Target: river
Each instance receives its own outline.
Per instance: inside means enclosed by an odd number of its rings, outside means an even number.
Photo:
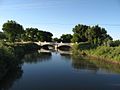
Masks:
[[[13,73],[9,73],[8,76],[3,79],[0,83],[0,90],[120,90],[120,67],[115,65],[111,65],[97,60],[93,60],[85,59],[80,56],[72,56],[69,54],[61,54],[58,52],[42,52],[39,50],[38,52],[30,53],[26,54],[23,59],[22,59],[24,63],[23,63],[21,68],[15,72]]]

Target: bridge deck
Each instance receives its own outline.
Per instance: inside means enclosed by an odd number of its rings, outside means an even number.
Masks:
[[[63,45],[67,46],[71,46],[75,43],[60,43],[48,42],[33,42],[41,46],[46,45],[51,45],[56,46],[57,44],[58,48],[60,46],[65,46]]]

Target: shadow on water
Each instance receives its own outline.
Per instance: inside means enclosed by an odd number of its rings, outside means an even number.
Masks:
[[[72,56],[72,67],[76,70],[90,70],[95,72],[100,68],[98,67],[93,63],[88,60],[85,59],[81,56]]]
[[[67,46],[62,46],[58,48],[57,51],[57,52],[61,54],[61,57],[63,55],[67,55],[68,56],[69,54],[69,57],[71,53],[72,55],[71,51],[71,47]]]
[[[25,53],[24,59],[23,59],[25,63],[32,63],[30,64],[35,63],[46,61],[51,60],[52,54],[53,53],[60,53],[60,54],[62,57],[70,59],[71,58],[70,55],[70,47],[66,46],[67,47],[62,47],[56,50],[54,49],[49,49],[49,48],[45,46],[43,47],[39,50],[35,52],[30,52],[26,54]]]
[[[101,69],[105,71],[106,72],[111,73],[115,73],[120,74],[120,65],[115,64],[111,64],[104,61],[105,60],[97,59],[92,58],[94,59],[92,59],[87,57],[87,61],[88,59],[89,61],[90,62],[97,66],[98,68],[99,66],[99,71]]]
[[[9,90],[14,84],[14,83],[22,77],[23,73],[22,67],[23,63],[22,58],[25,56],[22,54],[18,54],[20,55],[15,54],[18,53],[13,51],[10,53],[14,53],[10,55],[12,56],[7,56],[0,60],[0,90]]]
[[[37,52],[33,52],[35,53],[30,53],[25,55],[24,58],[24,62],[27,63],[32,63],[30,64],[35,63],[46,61],[51,60],[51,56],[52,56],[51,52],[39,52],[41,53]]]
[[[7,66],[3,67],[5,66],[1,64],[3,63],[0,63],[0,90],[9,90],[14,84],[14,83],[22,77],[23,73],[22,67],[23,63],[34,63],[46,61],[51,60],[51,55],[52,57],[51,51],[50,53],[46,52],[40,52],[40,54],[37,50],[36,52],[29,52],[29,53],[27,52],[24,56],[22,55],[23,56],[19,55],[21,56],[17,55],[19,56],[15,57],[19,59],[15,59],[15,62],[13,66],[9,66],[5,67]],[[7,67],[12,67],[8,70],[7,71]]]
[[[69,54],[60,54],[63,61],[64,60],[69,60],[70,62],[71,58],[71,55]]]
[[[5,76],[1,78],[3,79],[0,80],[0,90],[8,90],[14,85],[15,81],[20,79],[22,77],[23,71],[21,67],[20,65],[20,67],[12,68],[12,70],[9,70]],[[1,74],[2,74],[2,73],[1,72]]]
[[[51,59],[52,57],[52,53],[60,53],[61,59],[59,60],[67,60],[69,62],[70,60],[70,63],[71,67],[78,71],[81,70],[89,70],[91,72],[96,74],[97,73],[101,71],[99,70],[105,71],[105,73],[120,73],[120,67],[119,65],[115,65],[109,64],[101,60],[91,59],[87,57],[83,56],[77,55],[72,54],[71,56],[70,51],[67,51],[62,48],[62,49],[55,51],[53,49],[51,53],[51,50],[46,50],[42,49],[35,52],[30,52],[25,54],[23,59],[21,58],[23,57],[19,58],[23,60],[19,60],[21,62],[18,62],[17,67],[13,68],[7,72],[7,73],[4,77],[0,78],[0,90],[8,90],[14,86],[15,82],[21,78],[23,74],[23,72],[22,67],[23,63],[34,64],[35,62],[35,64],[39,62],[43,62],[48,61],[53,59]],[[78,84],[77,81],[79,78],[74,77],[74,75],[72,77],[73,71],[72,73],[68,71],[68,72],[68,74],[71,78],[71,80],[77,80],[74,82],[72,82]],[[66,71],[63,73],[63,71],[68,69],[62,69],[64,65],[63,64],[61,68],[63,75],[66,75],[64,73],[66,73],[67,71]],[[43,77],[45,77],[44,73],[38,73],[42,75],[43,74]],[[61,76],[58,76],[56,80],[60,80],[59,77]],[[51,67],[49,67],[51,71],[52,70],[52,66],[50,65]],[[66,79],[66,83],[69,83],[69,81],[67,82],[68,79]],[[2,71],[0,71],[0,74],[2,74]],[[52,85],[52,82],[48,81],[46,82],[50,82]],[[52,76],[55,77],[53,73]],[[67,65],[64,62],[65,66]],[[46,79],[47,80],[46,78],[50,78],[48,77],[44,78]],[[44,81],[41,84],[45,85],[43,83]],[[53,69],[53,71],[55,70],[57,69]],[[66,53],[66,52],[70,52],[68,53]],[[49,75],[48,71],[47,72]],[[35,79],[38,80],[39,80],[39,79]],[[60,50],[61,52],[59,52]],[[64,54],[63,52],[64,52],[65,52]],[[2,66],[1,64],[0,66]],[[55,72],[57,72],[56,70]],[[77,73],[73,73],[75,74]],[[40,78],[40,76],[38,77]],[[62,76],[64,77],[66,76],[64,76]],[[70,75],[71,73],[71,76]],[[59,81],[58,82],[59,84]],[[61,83],[60,84],[61,86]]]
[[[102,71],[108,73],[120,73],[120,65],[109,64],[103,61],[104,60],[100,60],[98,59],[99,60],[88,58],[90,57],[87,57],[83,56],[85,57],[78,55],[80,56],[76,55],[72,55],[72,67],[76,70],[91,70],[97,73],[97,72]]]

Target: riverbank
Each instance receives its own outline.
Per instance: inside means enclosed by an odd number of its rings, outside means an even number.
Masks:
[[[22,58],[24,57],[25,53],[32,52],[39,49],[40,47],[37,45],[33,43],[23,44],[14,44],[10,43],[0,42],[0,81],[2,78],[3,77],[11,70],[14,70],[16,68],[20,68],[22,63]]]
[[[73,46],[72,52],[79,55],[79,54],[84,56],[88,56],[90,58],[94,58],[99,60],[103,60],[109,63],[116,64],[120,64],[120,46],[116,47],[103,46],[93,47],[86,47],[82,48],[84,47],[81,48],[79,44],[78,46],[77,44]]]

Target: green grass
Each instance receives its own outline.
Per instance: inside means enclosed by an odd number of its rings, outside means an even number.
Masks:
[[[100,46],[94,49],[87,50],[83,50],[86,54],[100,57],[107,59],[118,61],[120,61],[120,46],[116,47],[110,47],[104,46]]]
[[[87,43],[83,44],[77,44],[73,45],[72,51],[74,55],[75,54],[78,55],[76,54],[87,55],[95,56],[109,60],[118,61],[120,61],[120,46],[115,47],[103,46],[98,46],[98,47],[90,45],[91,44],[85,44]]]

